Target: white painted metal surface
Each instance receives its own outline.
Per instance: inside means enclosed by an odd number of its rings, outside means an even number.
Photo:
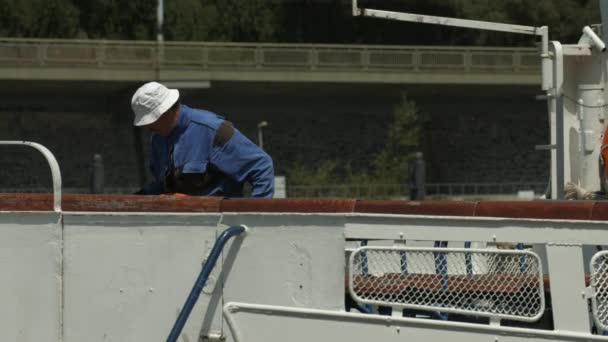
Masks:
[[[222,223],[229,226],[241,224],[246,224],[251,228],[247,238],[240,247],[231,272],[227,276],[224,292],[224,301],[245,301],[264,304],[337,310],[344,310],[345,278],[345,264],[344,215],[284,214],[257,213],[253,214],[230,214],[224,213]]]
[[[0,341],[60,341],[62,334],[62,266],[62,231],[60,214],[54,213],[20,213],[2,212],[0,218]]]
[[[564,141],[563,157],[564,161],[564,181],[578,184],[584,188],[593,191],[600,190],[600,175],[598,169],[601,141],[605,126],[605,105],[606,101],[605,54],[600,52],[592,47],[590,55],[563,55],[563,49],[555,49],[555,76],[561,80],[556,84],[555,96],[556,106],[562,110],[561,115],[563,122],[562,130],[558,126],[556,131],[561,131]],[[584,46],[586,41],[582,39],[577,46]]]
[[[552,298],[553,318],[555,330],[583,332],[589,332],[591,328],[588,306],[588,301],[585,295],[585,277],[583,263],[582,245],[572,244],[558,244],[550,243],[546,246],[548,262],[548,271],[551,276],[550,286]]]
[[[396,240],[401,239],[431,241],[476,241],[481,242],[536,243],[540,244],[553,243],[591,245],[608,245],[607,223],[603,221],[548,220],[481,217],[463,217],[365,214],[356,214],[349,218],[345,228],[345,235],[347,239],[373,239]]]
[[[590,334],[580,249],[578,245],[556,245],[551,242],[570,240],[581,245],[608,244],[604,222],[431,217],[392,215],[231,213],[216,214],[119,213],[1,213],[0,218],[4,258],[0,258],[4,272],[13,272],[13,282],[5,282],[0,340],[17,340],[15,336],[43,336],[29,340],[62,341],[125,341],[158,340],[165,337],[218,232],[226,226],[247,223],[251,230],[245,239],[235,241],[228,247],[187,324],[182,339],[195,342],[201,334],[204,338],[233,340],[228,325],[237,326],[243,341],[304,340],[350,339],[356,341],[372,337],[388,341],[418,336],[432,341],[449,336],[469,341],[484,340],[499,335],[501,340],[603,340]],[[547,258],[554,317],[557,330],[552,332],[492,326],[350,314],[344,313],[345,239],[377,239],[430,242],[438,240],[461,241],[476,237],[477,244],[514,241],[533,242],[548,246]],[[257,303],[255,311],[241,309],[229,314],[227,321],[220,316],[220,308],[228,301]],[[461,258],[448,258],[448,265],[458,263]],[[451,274],[462,272],[452,268]],[[483,267],[473,273],[483,273]]]
[[[550,125],[551,144],[556,147],[551,152],[551,167],[550,171],[551,185],[551,199],[562,199],[564,193],[565,179],[570,179],[570,168],[566,168],[568,155],[566,155],[565,143],[564,126],[563,87],[563,61],[564,55],[561,43],[551,40],[550,47],[553,56],[552,63],[552,87],[548,94],[548,110]]]
[[[200,270],[202,262],[210,251],[217,235],[220,214],[153,214],[65,213],[64,218],[64,268],[63,280],[65,292],[64,301],[64,342],[76,341],[158,341],[166,338],[194,281]],[[220,325],[219,312],[213,310],[213,300],[219,300],[210,295],[215,283],[211,282],[201,296],[191,315],[197,318],[189,320],[183,330],[182,337],[184,341],[197,341],[204,320],[214,321],[219,330]],[[213,273],[217,277],[220,269],[216,268]]]

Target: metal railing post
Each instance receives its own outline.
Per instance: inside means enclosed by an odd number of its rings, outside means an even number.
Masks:
[[[205,285],[209,276],[215,265],[226,242],[232,237],[240,234],[246,232],[248,228],[243,225],[239,226],[234,226],[227,229],[218,237],[208,257],[204,263],[202,268],[186,301],[166,341],[169,342],[176,342],[185,324]]]
[[[62,184],[61,175],[60,169],[57,161],[53,154],[44,146],[40,144],[32,142],[26,141],[0,141],[0,145],[11,145],[28,146],[34,148],[43,154],[47,161],[50,167],[52,175],[54,201],[53,208],[55,212],[61,212],[61,188]]]

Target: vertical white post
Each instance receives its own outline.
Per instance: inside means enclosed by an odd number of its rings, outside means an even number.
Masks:
[[[585,287],[586,289],[583,261],[583,250],[581,245],[576,245],[554,244],[549,243],[546,247],[548,260],[548,267],[549,271],[554,325],[555,330],[568,331],[586,333],[590,333],[590,323],[587,299],[585,295]]]
[[[580,147],[579,161],[580,173],[580,183],[583,188],[590,190],[600,190],[600,178],[598,172],[598,162],[600,154],[601,139],[603,131],[602,112],[601,104],[603,101],[603,83],[599,83],[593,84],[598,81],[589,80],[588,84],[581,84],[578,88],[578,111],[580,123],[579,129],[580,137],[579,141]]]
[[[552,40],[551,44],[553,55],[553,60],[552,64],[553,68],[552,76],[553,86],[550,95],[550,109],[555,109],[555,126],[552,125],[552,144],[555,144],[555,148],[552,152],[551,166],[552,190],[551,188],[552,199],[562,199],[564,195],[565,173],[564,121],[563,94],[563,51],[561,43]]]

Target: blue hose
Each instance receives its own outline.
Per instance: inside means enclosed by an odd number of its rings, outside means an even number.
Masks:
[[[198,277],[195,282],[193,287],[166,341],[169,342],[176,342],[183,328],[186,323],[193,308],[196,303],[205,284],[218,259],[223,248],[227,241],[232,237],[242,233],[247,229],[243,226],[234,226],[225,230],[217,239],[208,258],[204,264],[202,269]]]

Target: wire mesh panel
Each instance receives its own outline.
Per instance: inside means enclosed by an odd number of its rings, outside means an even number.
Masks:
[[[597,325],[604,330],[608,330],[608,250],[595,254],[591,261],[591,268],[592,272],[591,279],[591,286],[596,294],[592,298],[592,309],[594,318]]]
[[[362,247],[351,253],[349,265],[349,290],[354,300],[360,303],[401,308],[459,313],[524,321],[534,321],[540,318],[544,310],[544,292],[540,259],[534,252],[519,250],[458,249],[452,248],[412,248]]]

